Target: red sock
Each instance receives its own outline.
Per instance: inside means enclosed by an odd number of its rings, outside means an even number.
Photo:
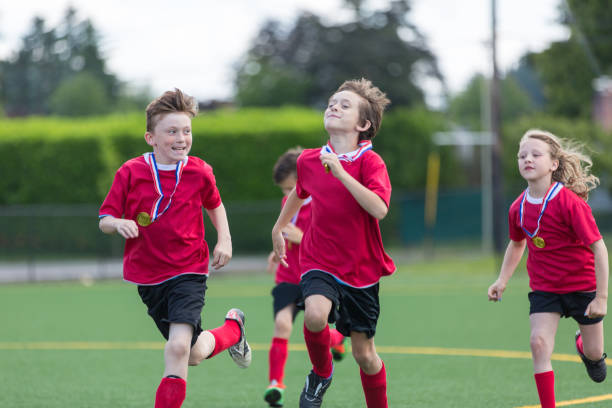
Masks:
[[[180,408],[186,396],[186,381],[181,378],[164,377],[161,381],[156,393],[155,408]]]
[[[321,332],[311,332],[304,324],[304,336],[310,359],[313,365],[313,371],[322,378],[329,378],[332,374],[333,369],[332,360],[332,355],[330,351],[330,330],[328,324]]]
[[[338,330],[334,329],[330,329],[330,342],[332,347],[335,346],[342,344],[344,337]]]
[[[576,340],[576,347],[579,352],[583,354],[584,354],[583,345],[582,337],[580,334]]]
[[[232,346],[237,343],[240,339],[241,332],[238,323],[234,320],[226,320],[223,325],[209,331],[214,336],[215,340],[215,347],[213,351],[207,358],[210,358]]]
[[[273,337],[269,353],[269,380],[271,383],[274,379],[279,383],[283,384],[284,374],[284,370],[288,355],[288,340],[283,338]]]
[[[373,375],[369,375],[360,369],[361,380],[366,400],[366,404],[368,408],[388,408],[387,397],[387,389],[386,372],[384,363],[383,361],[381,370],[377,373]]]
[[[541,405],[541,408],[555,408],[554,378],[554,373],[552,370],[546,372],[538,373],[534,374],[536,384],[538,392]]]

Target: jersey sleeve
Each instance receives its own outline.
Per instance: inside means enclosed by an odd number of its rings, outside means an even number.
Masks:
[[[365,157],[363,176],[363,185],[371,191],[372,191],[382,198],[386,205],[389,207],[392,188],[386,166],[382,158],[377,154],[370,154]]]
[[[125,212],[125,206],[129,184],[130,176],[130,172],[128,166],[122,165],[117,171],[110,189],[104,201],[103,202],[99,211],[99,218],[102,218],[106,216],[112,216],[116,218],[122,218]]]
[[[310,192],[306,190],[302,182],[303,178],[304,156],[304,152],[302,152],[297,160],[297,171],[296,192],[297,196],[301,199],[305,199],[310,196]]]
[[[208,163],[204,163],[204,175],[203,173],[204,180],[203,187],[201,191],[201,198],[203,207],[209,210],[217,208],[221,203],[221,199],[220,194],[216,185],[216,180],[212,168]]]
[[[569,210],[567,214],[569,222],[577,237],[579,239],[587,246],[602,238],[597,226],[590,207],[586,202],[577,196],[575,195],[568,206]]]
[[[508,215],[509,237],[513,241],[518,242],[524,240],[526,236],[520,225],[519,210],[519,198],[511,206]]]

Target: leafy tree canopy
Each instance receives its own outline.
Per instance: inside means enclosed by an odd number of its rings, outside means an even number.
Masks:
[[[47,28],[44,19],[35,16],[29,31],[23,38],[21,46],[8,61],[0,61],[0,98],[8,115],[17,116],[36,114],[47,114],[51,112],[50,100],[51,96],[63,82],[81,73],[87,73],[99,82],[107,96],[112,100],[116,99],[119,89],[119,82],[115,76],[106,72],[106,64],[99,47],[99,35],[90,20],[78,20],[75,8],[68,8],[60,24],[53,28]]]
[[[286,104],[298,104],[321,107],[332,93],[344,80],[363,77],[370,79],[388,95],[395,106],[424,104],[423,90],[419,86],[420,80],[430,77],[443,82],[435,58],[426,45],[425,40],[418,30],[408,19],[410,9],[409,0],[393,0],[388,9],[369,12],[364,12],[361,0],[347,0],[348,5],[355,10],[354,19],[347,23],[327,25],[316,14],[302,13],[290,29],[286,29],[277,21],[267,21],[257,35],[251,48],[237,68],[235,82],[237,102],[242,105],[276,106]]]

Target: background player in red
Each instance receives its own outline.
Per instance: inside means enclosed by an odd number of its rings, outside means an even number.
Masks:
[[[289,266],[282,265],[273,251],[268,258],[268,272],[275,273],[275,286],[272,291],[274,318],[274,333],[269,352],[269,385],[264,394],[264,398],[271,407],[282,407],[284,403],[284,370],[288,355],[288,343],[293,327],[293,323],[299,310],[304,308],[304,301],[299,283],[300,279],[299,248],[304,234],[310,226],[311,214],[310,199],[306,199],[302,204],[298,211],[282,231],[286,242],[286,262]],[[274,182],[280,187],[284,195],[282,205],[284,206],[288,195],[295,187],[297,178],[296,161],[302,151],[301,147],[289,150],[279,157],[273,169]],[[345,353],[344,336],[334,329],[330,329],[332,352],[334,360],[338,361],[342,359]]]
[[[333,371],[328,322],[336,322],[336,329],[344,335],[351,336],[352,353],[359,366],[367,407],[387,407],[385,366],[375,350],[374,339],[380,308],[378,294],[380,277],[394,273],[395,266],[383,248],[378,221],[386,216],[391,193],[391,186],[385,164],[381,157],[372,150],[371,140],[380,128],[384,108],[389,102],[385,95],[367,79],[345,81],[330,98],[324,117],[325,128],[329,135],[329,142],[320,149],[305,149],[297,161],[297,187],[290,193],[272,232],[274,251],[282,263],[286,264],[286,250],[282,232],[306,198],[312,197],[312,225],[303,238],[300,250],[301,286],[305,300],[304,335],[313,369],[308,376],[300,398],[300,407],[320,407],[325,392],[331,383]]]
[[[530,316],[531,334],[530,339],[537,390],[543,408],[555,407],[554,378],[551,361],[557,327],[561,317],[573,317],[580,326],[575,338],[576,349],[593,381],[600,382],[606,378],[606,369],[603,335],[603,318],[607,312],[608,282],[608,253],[586,200],[590,190],[596,187],[598,179],[590,173],[591,160],[568,142],[563,143],[551,133],[539,130],[528,130],[519,143],[518,164],[520,174],[528,182],[528,187],[512,204],[509,211],[510,242],[507,248],[499,277],[488,289],[489,300],[499,301],[527,246],[528,250],[527,269],[530,280]]]
[[[202,331],[201,318],[208,273],[209,251],[204,236],[202,208],[206,211],[217,231],[217,243],[213,251],[212,267],[217,269],[227,264],[232,255],[231,238],[225,210],[218,191],[212,169],[205,161],[188,155],[192,144],[191,120],[197,113],[197,101],[177,89],[167,92],[150,103],[146,110],[147,119],[145,139],[154,151],[132,159],[123,164],[117,172],[110,190],[100,209],[100,229],[106,233],[117,233],[126,239],[124,257],[124,280],[138,285],[138,292],[161,333],[167,340],[164,350],[165,371],[156,393],[155,408],[179,408],[185,398],[188,365],[197,365],[205,358],[209,358],[226,349],[240,367],[247,367],[251,360],[251,352],[245,336],[243,311],[232,309],[227,313],[224,325],[209,331]]]

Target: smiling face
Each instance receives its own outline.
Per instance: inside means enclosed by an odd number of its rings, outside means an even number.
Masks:
[[[341,91],[331,96],[329,100],[324,116],[324,126],[328,133],[339,133],[358,132],[362,130],[360,114],[360,103],[362,103],[362,98],[354,92],[348,91]],[[368,124],[369,127],[369,121],[366,121]]]
[[[156,157],[156,161],[160,164],[175,164],[184,159],[188,154],[192,145],[191,118],[188,113],[180,112],[171,112],[163,115],[157,122],[152,130],[145,133],[145,139],[148,144],[152,146]]]
[[[529,182],[536,182],[546,178],[552,179],[552,173],[557,169],[559,164],[558,160],[553,160],[551,155],[550,146],[544,141],[530,137],[528,137],[521,142],[519,146],[518,159],[518,163],[519,171],[522,177]]]

